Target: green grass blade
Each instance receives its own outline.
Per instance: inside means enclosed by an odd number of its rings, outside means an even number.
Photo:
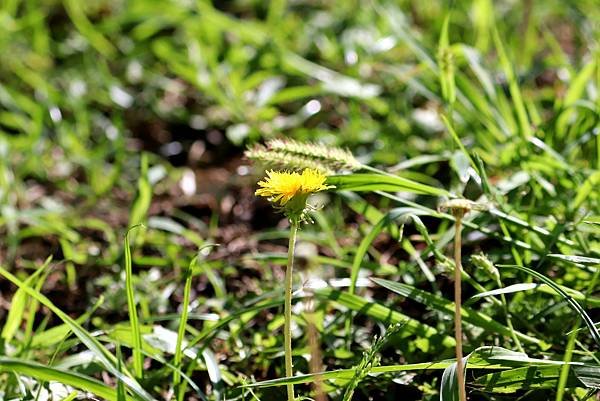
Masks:
[[[509,85],[509,89],[518,119],[520,130],[519,132],[523,138],[528,138],[532,136],[532,130],[518,82],[513,69],[513,66],[507,55],[503,44],[497,29],[494,25],[492,30],[494,42],[498,53],[498,58],[501,66],[506,76]]]
[[[572,210],[577,210],[590,195],[598,188],[598,184],[600,184],[600,171],[596,171],[586,179],[584,183],[580,186],[572,205]]]
[[[30,345],[31,348],[45,348],[50,347],[59,343],[68,335],[71,330],[67,324],[61,324],[38,333],[34,333]],[[94,305],[87,311],[76,319],[75,320],[77,323],[82,324],[87,321],[94,312],[104,301],[104,297],[100,296]]]
[[[62,401],[72,401],[76,399],[78,395],[78,393],[77,391],[73,391],[66,397],[61,400]]]
[[[441,188],[434,187],[411,180],[406,178],[394,176],[377,174],[368,174],[359,173],[347,175],[336,175],[328,177],[327,183],[331,185],[335,185],[335,190],[342,191],[340,190],[358,191],[379,191],[402,192],[406,192],[426,195],[441,196],[450,196],[449,192]]]
[[[25,291],[21,289],[18,289],[13,296],[7,318],[2,329],[1,337],[7,342],[11,342],[12,338],[19,328],[23,319],[24,314],[27,301],[27,295]],[[46,260],[38,269],[25,280],[26,285],[31,285],[36,278],[40,276],[52,260],[51,256],[46,259]]]
[[[484,346],[473,351],[469,356],[467,368],[472,369],[490,370],[507,369],[511,369],[522,366],[548,366],[556,370],[563,364],[561,361],[555,361],[530,358],[525,354],[505,349],[501,347]],[[246,384],[242,387],[265,387],[280,386],[291,383],[295,384],[308,383],[314,380],[316,376],[320,376],[325,380],[342,381],[346,381],[351,379],[354,373],[353,369],[340,369],[336,370],[311,374],[299,375],[289,378],[281,378]],[[454,365],[454,360],[445,360],[443,361],[438,361],[399,365],[386,365],[373,367],[371,373],[376,374],[426,370],[444,370]]]
[[[148,155],[144,152],[141,157],[141,161],[140,176],[138,180],[138,190],[130,214],[129,227],[133,227],[139,224],[144,224],[152,198],[152,187],[149,181],[148,174]]]
[[[112,43],[103,36],[90,21],[85,14],[83,7],[86,5],[76,0],[63,0],[64,7],[73,23],[81,33],[99,53],[110,58],[115,54],[116,50]]]
[[[447,13],[443,21],[441,33],[438,44],[438,53],[439,79],[443,98],[450,106],[456,101],[456,92],[454,74],[454,56],[450,47],[449,38],[449,32],[450,13]]]
[[[360,313],[387,324],[398,323],[406,323],[403,327],[403,332],[417,335],[421,337],[432,339],[437,339],[443,347],[449,348],[454,347],[455,343],[452,337],[439,333],[436,329],[419,321],[376,302],[368,300],[362,297],[334,290],[328,288],[316,291],[315,294],[318,298],[325,300],[333,301],[353,311]]]
[[[488,374],[476,379],[472,385],[481,390],[486,392],[510,394],[519,391],[543,388],[555,388],[560,372],[560,365],[554,366],[551,365],[547,366],[529,366]],[[565,387],[574,387],[581,386],[581,384],[572,374]]]
[[[415,288],[405,284],[377,278],[371,278],[375,283],[398,294],[425,305],[437,311],[453,317],[454,311],[454,303],[438,296]],[[484,329],[488,331],[508,336],[512,335],[511,330],[507,327],[495,321],[487,315],[463,306],[461,311],[462,317],[465,322]],[[515,334],[524,341],[544,347],[546,345],[541,341],[528,335],[515,331]]]
[[[534,290],[548,294],[553,294],[557,293],[551,287],[546,284],[534,283],[518,283],[494,290],[488,291],[473,295],[471,298],[472,300],[485,297]],[[568,287],[557,285],[561,288],[572,298],[578,301],[585,302],[589,305],[595,307],[600,307],[600,298],[596,297],[595,298],[587,297],[582,293],[580,291],[574,290]]]
[[[116,389],[112,388],[97,380],[78,373],[51,367],[29,361],[6,357],[0,357],[0,371],[9,372],[14,372],[44,381],[55,381],[92,393],[109,401],[118,401]],[[128,400],[133,400],[133,397],[127,397]]]
[[[569,262],[574,264],[585,265],[600,265],[600,258],[596,258],[580,256],[575,255],[553,254],[547,254],[548,258],[561,260]]]
[[[181,376],[180,375],[181,363],[183,354],[182,346],[188,317],[191,287],[194,269],[197,265],[197,256],[193,258],[185,272],[184,297],[181,306],[181,315],[179,323],[177,339],[174,357],[174,365],[176,368],[173,373],[173,386],[178,392],[178,387],[180,383]],[[179,392],[179,394],[183,394],[183,392]]]
[[[593,321],[590,317],[580,305],[560,287],[551,280],[539,272],[523,266],[513,265],[500,265],[497,267],[511,268],[520,270],[538,279],[546,284],[550,287],[567,302],[572,309],[580,316],[588,328],[592,337],[598,346],[600,347],[600,334],[595,326]]]
[[[143,366],[142,343],[142,338],[139,327],[139,322],[134,291],[131,251],[129,237],[131,231],[139,227],[139,225],[130,228],[125,235],[124,244],[124,256],[126,280],[126,290],[128,309],[129,320],[133,338],[133,362],[135,375],[139,378],[143,378]]]
[[[398,208],[393,209],[381,217],[375,224],[371,230],[361,241],[357,249],[353,260],[351,272],[351,280],[349,290],[349,294],[354,294],[359,271],[364,258],[371,244],[375,239],[385,228],[396,220],[401,218],[409,213],[414,214],[423,214],[424,212],[420,210],[408,207]]]

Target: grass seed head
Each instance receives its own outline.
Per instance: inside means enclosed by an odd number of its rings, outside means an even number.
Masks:
[[[350,151],[338,147],[328,146],[319,143],[305,142],[300,142],[288,139],[283,140],[279,139],[268,140],[265,145],[258,144],[246,150],[245,156],[250,159],[271,167],[290,169],[298,171],[307,168],[319,171],[326,175],[332,175],[341,170],[357,170],[361,168],[361,164],[356,160]]]

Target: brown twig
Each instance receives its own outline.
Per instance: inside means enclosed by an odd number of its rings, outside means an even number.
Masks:
[[[454,251],[455,269],[454,275],[455,281],[454,285],[455,307],[455,330],[456,352],[457,377],[459,396],[460,401],[466,401],[466,396],[463,364],[462,337],[462,325],[461,306],[462,294],[461,275],[462,271],[461,256],[461,243],[462,219],[466,210],[457,208],[452,211],[456,219],[455,226]]]

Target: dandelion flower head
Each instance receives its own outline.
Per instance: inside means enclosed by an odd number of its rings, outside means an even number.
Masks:
[[[317,170],[306,168],[301,173],[286,171],[277,171],[271,170],[266,172],[267,176],[262,181],[258,182],[259,189],[256,190],[255,195],[265,197],[275,204],[279,204],[290,219],[300,218],[305,213],[307,206],[306,202],[309,195],[318,192],[332,188],[332,186],[325,185],[326,176]]]
[[[278,202],[282,206],[286,205],[290,200],[296,196],[308,195],[314,193],[331,188],[331,186],[325,185],[326,176],[314,169],[304,169],[302,173],[283,171],[267,171],[267,177],[258,183],[260,188],[256,190],[255,195],[260,196],[267,197],[274,203]]]

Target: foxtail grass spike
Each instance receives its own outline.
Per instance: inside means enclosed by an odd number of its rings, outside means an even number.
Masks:
[[[264,145],[256,145],[245,152],[246,157],[252,160],[258,161],[268,166],[293,169],[311,168],[319,171],[327,175],[331,175],[340,170],[359,170],[362,166],[348,150],[337,147],[327,146],[323,144],[308,142],[300,142],[293,140],[288,140],[275,139],[269,141]]]

